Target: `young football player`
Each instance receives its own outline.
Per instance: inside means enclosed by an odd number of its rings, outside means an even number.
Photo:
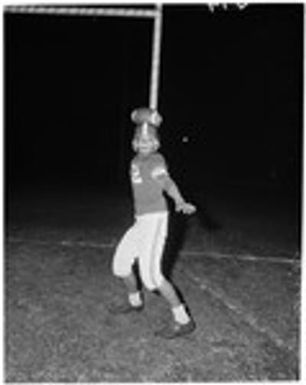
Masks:
[[[170,175],[164,158],[158,151],[160,143],[157,133],[157,129],[162,121],[160,114],[155,110],[148,108],[140,108],[133,111],[131,118],[136,125],[132,146],[136,154],[130,164],[130,175],[134,200],[135,222],[122,238],[117,247],[114,255],[112,267],[114,275],[123,279],[128,292],[128,302],[115,306],[110,310],[114,313],[125,313],[143,310],[143,297],[138,288],[136,277],[133,271],[133,264],[138,261],[140,277],[143,284],[149,291],[158,291],[169,304],[173,315],[173,322],[155,333],[158,336],[170,339],[191,333],[195,328],[195,323],[173,286],[164,276],[162,272],[162,259],[168,228],[168,212],[166,200],[163,194],[165,192],[174,200],[176,211],[186,214],[193,214],[196,210],[195,206],[186,202]]]

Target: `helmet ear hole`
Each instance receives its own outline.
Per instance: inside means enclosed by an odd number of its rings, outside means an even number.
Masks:
[[[159,127],[160,126],[162,122],[162,118],[160,114],[155,110],[154,112],[153,110],[152,117],[152,123],[157,127]]]

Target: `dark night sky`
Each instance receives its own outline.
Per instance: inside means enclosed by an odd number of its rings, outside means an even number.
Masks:
[[[242,12],[232,9],[225,13],[222,9],[211,14],[204,5],[183,6],[164,5],[164,21],[159,109],[164,118],[164,123],[160,131],[164,151],[177,178],[192,184],[215,182],[225,183],[246,183],[252,181],[286,184],[299,183],[302,137],[303,5],[274,4],[250,5]],[[9,185],[16,188],[27,183],[61,181],[69,183],[95,183],[106,186],[122,179],[131,155],[130,144],[133,127],[129,120],[130,110],[147,104],[150,72],[151,36],[151,21],[135,19],[5,14],[5,139],[7,176]],[[184,143],[182,137],[189,137]]]

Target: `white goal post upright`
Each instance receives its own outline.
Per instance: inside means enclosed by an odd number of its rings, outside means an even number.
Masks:
[[[151,65],[151,72],[149,92],[149,99],[148,104],[151,109],[158,109],[158,103],[160,76],[160,71],[162,36],[162,31],[163,11],[161,3],[156,3],[155,9],[133,8],[119,8],[97,7],[87,6],[89,7],[77,7],[45,6],[47,5],[39,6],[28,5],[26,6],[5,6],[4,10],[6,13],[39,14],[57,15],[78,16],[100,16],[138,18],[148,18],[153,20],[152,48]],[[222,8],[227,11],[229,5],[226,3],[208,3],[206,4],[211,12],[214,12],[215,8]],[[239,3],[235,4],[230,4],[242,10],[248,5],[245,3]]]
[[[159,82],[160,64],[161,51],[162,33],[162,5],[158,3],[157,7],[156,14],[154,18],[154,23],[152,43],[152,52],[151,61],[152,59],[151,68],[151,74],[150,93],[150,97],[149,104],[150,108],[154,109],[158,109]]]
[[[155,9],[117,8],[96,8],[88,7],[84,8],[80,7],[29,6],[6,6],[4,11],[8,13],[29,14],[42,14],[55,15],[78,16],[102,16],[117,17],[140,18],[146,18],[153,19],[152,48],[150,85],[149,92],[149,99],[148,104],[150,108],[158,109],[159,77],[161,49],[162,13],[162,4],[157,4]]]

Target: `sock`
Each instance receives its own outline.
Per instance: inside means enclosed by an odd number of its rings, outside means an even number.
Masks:
[[[178,306],[173,308],[172,309],[172,310],[175,321],[181,324],[186,324],[190,321],[190,317],[187,312],[185,306],[182,304]]]
[[[137,307],[142,305],[142,299],[140,293],[141,292],[134,292],[129,294],[129,300],[130,304],[134,307]]]

